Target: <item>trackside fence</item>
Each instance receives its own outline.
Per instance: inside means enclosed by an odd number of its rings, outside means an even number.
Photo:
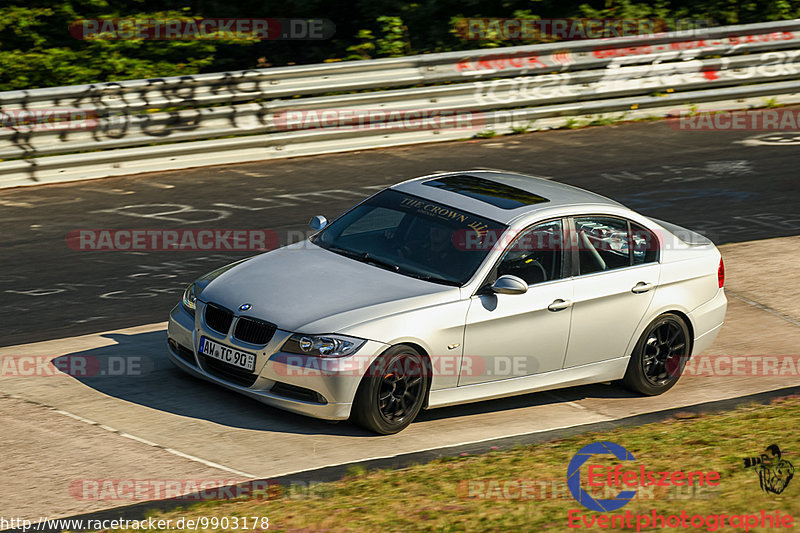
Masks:
[[[448,140],[563,127],[600,119],[629,119],[800,102],[800,19],[640,36],[443,53],[396,58],[264,69],[18,91],[0,92],[0,188],[164,170]]]

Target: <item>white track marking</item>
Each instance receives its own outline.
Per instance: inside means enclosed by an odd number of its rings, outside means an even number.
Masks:
[[[0,199],[0,205],[11,207],[24,207],[29,208],[34,207],[34,204],[28,202],[8,200]]]
[[[270,478],[277,478],[300,474],[310,471],[315,471],[327,468],[346,465],[368,462],[384,459],[388,459],[427,452],[473,445],[492,441],[543,433],[568,429],[579,427],[581,424],[568,425],[542,429],[531,431],[527,431],[511,434],[494,436],[483,439],[466,441],[454,444],[414,450],[396,454],[371,457],[342,462],[333,463],[322,466],[309,469],[290,471],[271,475]],[[606,419],[601,421],[589,422],[589,424],[593,424],[615,420],[614,418],[603,415]]]
[[[0,393],[0,397],[23,401],[36,406],[51,410],[56,413],[99,428],[127,439],[156,448],[185,459],[202,464],[208,467],[221,470],[248,479],[257,479],[261,476],[244,472],[201,458],[159,444],[116,429],[110,426],[105,425],[79,415],[13,394]]]
[[[562,403],[573,407],[578,409],[585,410],[589,410],[588,408],[577,403],[572,401],[569,401],[562,397],[550,391],[543,391],[547,394],[553,397]],[[602,414],[601,412],[597,414]],[[592,411],[595,412],[597,411]]]
[[[82,187],[81,190],[93,192],[98,192],[106,194],[115,195],[122,195],[135,194],[135,191],[120,189],[114,188],[116,189],[110,189],[94,187]]]
[[[800,321],[798,321],[793,318],[765,305],[740,295],[726,288],[724,292],[748,304],[772,314],[796,326],[800,326]]]

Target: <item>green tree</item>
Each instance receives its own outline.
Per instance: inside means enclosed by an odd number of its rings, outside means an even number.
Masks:
[[[348,47],[347,51],[351,53],[346,59],[368,59],[376,57],[396,57],[413,54],[408,37],[408,30],[399,16],[380,16],[375,20],[379,25],[380,36],[376,38],[372,30],[366,29],[359,30],[356,37],[360,42]]]
[[[76,11],[69,2],[53,3],[53,7],[29,7],[15,6],[0,8],[0,90],[24,89],[33,87],[84,84],[106,81],[195,74],[214,64],[216,49],[226,41],[197,40],[185,41],[158,41],[139,39],[114,40],[110,39],[77,39],[68,31],[70,23],[80,18],[96,18],[99,10],[102,18],[134,17],[143,19],[164,18],[189,18],[188,10],[124,13],[112,9],[106,1],[94,0],[93,8],[81,13]]]
[[[393,57],[410,54],[511,46],[539,41],[479,40],[461,39],[453,28],[459,18],[644,18],[712,20],[716,24],[740,24],[800,17],[800,0],[656,0],[652,2],[632,0],[246,0],[36,0],[4,0],[0,8],[0,90],[5,90],[159,77],[254,68],[259,64],[283,65],[381,57]],[[329,19],[336,25],[336,33],[331,39],[323,41],[221,41],[78,40],[68,33],[69,22],[83,18],[128,18],[132,17],[291,18]]]

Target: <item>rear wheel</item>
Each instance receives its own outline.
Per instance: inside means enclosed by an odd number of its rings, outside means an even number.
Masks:
[[[394,434],[408,426],[418,414],[422,407],[430,378],[430,373],[425,360],[419,352],[410,346],[399,345],[391,348],[378,357],[369,369],[359,386],[355,399],[351,418],[358,425],[380,434]]]
[[[645,395],[658,395],[672,388],[680,377],[689,354],[690,340],[689,330],[684,320],[676,314],[666,313],[656,318],[645,330],[637,343],[622,382],[627,388]]]

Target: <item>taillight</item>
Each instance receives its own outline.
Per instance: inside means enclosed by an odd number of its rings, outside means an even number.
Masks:
[[[725,277],[725,273],[724,264],[722,259],[721,257],[718,269],[718,280],[719,288],[722,288],[724,285]]]

